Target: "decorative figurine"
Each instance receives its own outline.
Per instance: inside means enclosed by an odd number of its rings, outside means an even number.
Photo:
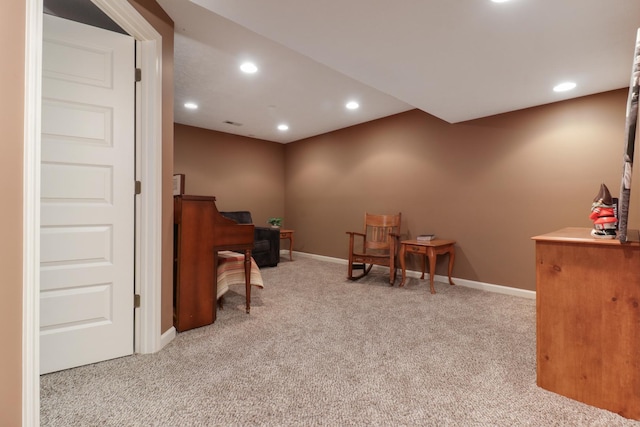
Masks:
[[[613,239],[616,237],[616,233],[618,220],[616,216],[616,206],[606,185],[602,182],[599,192],[593,201],[589,218],[593,221],[594,227],[591,231],[591,235],[596,238],[605,239]]]

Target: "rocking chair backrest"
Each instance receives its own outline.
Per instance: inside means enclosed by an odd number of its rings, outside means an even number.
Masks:
[[[364,240],[364,250],[366,254],[368,249],[376,250],[389,251],[390,247],[390,242],[392,238],[389,233],[399,234],[400,230],[401,217],[401,213],[394,215],[377,215],[365,213],[364,230],[365,237]]]

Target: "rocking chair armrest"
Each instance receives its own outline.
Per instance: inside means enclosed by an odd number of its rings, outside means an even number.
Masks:
[[[353,254],[355,239],[355,237],[359,236],[363,238],[364,240],[367,236],[363,233],[355,232],[347,232],[345,233],[349,235],[349,251],[350,257],[352,253]]]
[[[365,237],[365,234],[363,233],[357,232],[353,232],[347,231],[346,234],[348,234],[352,236],[354,235],[359,236]]]

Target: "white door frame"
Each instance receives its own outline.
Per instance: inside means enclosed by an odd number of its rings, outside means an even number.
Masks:
[[[137,98],[136,141],[136,179],[143,182],[143,190],[136,202],[136,276],[135,291],[141,295],[141,307],[135,311],[135,351],[141,353],[151,353],[159,351],[176,334],[173,330],[161,336],[161,277],[162,125],[162,37],[137,11],[127,0],[91,0],[113,20],[138,41],[138,66],[142,68],[142,80]],[[40,405],[39,393],[39,291],[40,245],[40,179],[42,40],[43,0],[26,0],[25,63],[24,148],[23,193],[23,245],[22,398],[22,426],[38,426]]]

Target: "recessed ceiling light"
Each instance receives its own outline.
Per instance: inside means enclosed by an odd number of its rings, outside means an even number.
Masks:
[[[509,1],[510,0],[490,0],[493,2],[497,3],[501,3]]]
[[[250,74],[257,72],[258,70],[257,66],[254,63],[250,62],[246,62],[242,64],[241,63],[240,69],[244,72]]]
[[[359,108],[359,104],[358,103],[354,101],[351,101],[346,104],[346,108],[351,110]]]
[[[576,83],[572,82],[564,82],[555,86],[553,89],[556,92],[562,92],[571,90],[575,88],[576,87]]]
[[[289,129],[289,126],[285,124],[280,124],[277,126],[278,130],[283,131],[285,131]]]
[[[184,107],[188,109],[197,109],[198,107],[199,106],[195,103],[191,102],[188,102],[184,104]]]

